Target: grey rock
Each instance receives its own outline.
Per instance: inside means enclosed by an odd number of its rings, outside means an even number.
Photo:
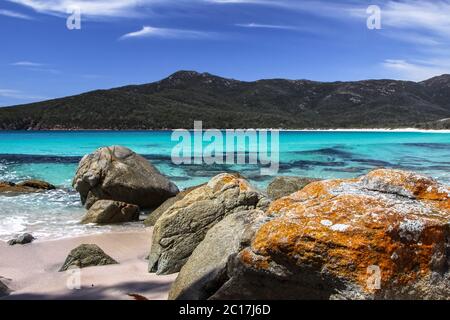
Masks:
[[[28,233],[25,233],[20,235],[15,238],[8,241],[8,245],[12,245],[11,246],[19,244],[22,245],[28,244],[34,241],[35,239],[36,238],[32,235]]]
[[[207,299],[211,296],[228,280],[227,271],[227,263],[230,257],[239,253],[249,242],[258,226],[264,221],[265,217],[264,212],[259,210],[252,210],[250,211],[244,211],[229,215],[209,230],[204,239],[197,247],[181,270],[171,288],[169,295],[169,299],[176,300],[202,300]]]
[[[135,221],[139,220],[139,207],[135,205],[129,204],[122,202],[110,200],[99,200],[93,205],[82,219],[81,223],[85,224],[89,223],[106,224],[111,224],[128,222]]]
[[[215,177],[207,184],[192,191],[181,200],[172,205],[158,220],[153,231],[152,245],[149,260],[149,271],[159,274],[169,274],[178,272],[185,263],[198,244],[203,240],[208,230],[228,215],[241,211],[267,207],[269,202],[260,192],[252,188],[248,182],[239,176],[231,174],[222,174]]]
[[[157,207],[169,198],[175,196],[179,192],[177,187],[157,170],[151,163],[141,156],[129,149],[121,146],[114,146],[101,148],[91,154],[84,156],[80,163],[73,181],[73,186],[80,193],[81,201],[88,210],[97,200],[114,200],[136,205],[143,209]]]
[[[313,182],[318,181],[318,179],[298,177],[279,176],[274,179],[269,185],[267,189],[267,194],[271,200],[276,200],[289,195],[302,189],[307,185]]]
[[[182,191],[174,197],[170,198],[167,200],[156,209],[153,212],[152,211],[144,222],[145,226],[153,226],[157,223],[156,222],[162,215],[167,210],[178,201],[182,200],[184,197],[192,191],[204,185],[202,185],[198,186],[192,187]]]
[[[9,295],[10,291],[10,290],[6,284],[4,284],[0,279],[0,297],[3,297]]]
[[[117,264],[119,263],[106,254],[101,248],[94,244],[83,244],[78,247],[72,250],[69,254],[60,270],[60,272],[68,270],[73,267],[78,268],[82,268],[94,266],[101,266],[106,265]]]

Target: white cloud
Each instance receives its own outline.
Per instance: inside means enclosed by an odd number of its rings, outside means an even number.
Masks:
[[[272,29],[291,30],[300,30],[300,28],[294,26],[280,25],[263,24],[253,23],[247,23],[245,24],[236,24],[236,26],[247,28],[253,28]]]
[[[389,1],[382,9],[383,25],[404,29],[421,30],[431,32],[444,37],[450,38],[450,0],[425,1],[410,0],[401,2],[393,1]]]
[[[164,0],[8,0],[8,1],[28,7],[40,13],[61,15],[65,15],[74,8],[80,8],[82,15],[94,17],[125,17],[138,16],[140,8],[150,5],[154,3],[162,2]]]
[[[152,37],[167,38],[173,39],[177,38],[190,39],[198,39],[207,38],[213,35],[210,33],[201,31],[187,30],[180,29],[160,28],[148,26],[144,26],[142,29],[137,31],[128,33],[122,36],[120,39]]]
[[[418,45],[429,46],[434,47],[439,46],[445,44],[443,40],[438,37],[423,34],[411,31],[407,32],[408,31],[397,31],[399,30],[392,31],[388,30],[384,30],[381,34],[389,38],[403,42]]]
[[[389,0],[380,3],[382,24],[383,29],[410,31],[419,32],[429,36],[450,38],[450,0],[437,0],[433,1],[413,0],[407,0],[395,1]],[[346,9],[352,17],[363,19],[367,19],[366,9],[362,6],[351,6]]]
[[[1,89],[0,87],[0,97],[16,99],[23,100],[41,100],[46,99],[45,97],[32,95],[27,94],[19,90],[7,89]]]
[[[436,0],[432,1],[414,0],[381,0],[377,2],[381,9],[383,27],[389,27],[401,30],[413,30],[432,33],[436,36],[450,37],[450,0]],[[312,15],[321,16],[338,19],[344,19],[355,18],[363,21],[368,18],[367,7],[372,4],[370,1],[365,1],[345,0],[340,2],[328,0],[304,0],[300,1],[294,0],[204,0],[205,2],[225,5],[228,4],[249,4],[278,7],[293,10],[307,12]]]
[[[421,1],[419,0],[402,0],[398,1],[386,0],[379,3],[381,10],[382,26],[383,30],[380,34],[390,38],[410,45],[408,58],[400,57],[393,59],[387,59],[381,63],[387,75],[392,78],[417,81],[423,80],[446,73],[450,73],[450,60],[447,55],[450,50],[450,0]],[[355,7],[347,9],[353,17],[360,19],[367,19],[367,14],[364,8]]]
[[[4,9],[0,9],[0,15],[1,15],[13,18],[28,20],[32,20],[33,19],[31,16],[18,12]]]
[[[20,61],[12,63],[9,65],[13,66],[25,69],[25,70],[30,71],[44,72],[54,74],[58,74],[62,73],[59,70],[47,67],[47,65],[40,63],[29,61]]]
[[[404,60],[388,59],[383,62],[382,65],[386,70],[391,77],[396,79],[418,81],[422,81],[433,77],[439,75],[446,74],[450,74],[450,60],[446,61],[436,61],[432,60],[420,61],[408,61]]]
[[[43,66],[43,64],[29,61],[19,61],[11,64],[12,66],[29,67],[39,67]]]

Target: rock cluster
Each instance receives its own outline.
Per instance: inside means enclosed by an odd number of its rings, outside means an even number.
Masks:
[[[178,188],[158,171],[149,161],[127,148],[119,146],[99,148],[97,151],[84,157],[80,163],[73,182],[73,186],[80,194],[82,202],[88,210],[97,200],[113,200],[120,201],[136,205],[142,208],[154,208],[158,206],[167,199],[174,196],[178,193]]]
[[[138,210],[156,208],[168,199],[177,195],[179,191],[177,187],[157,170],[149,161],[127,148],[120,146],[112,146],[98,149],[94,153],[84,156],[80,162],[75,176],[73,180],[73,187],[79,192],[82,202],[87,209],[91,209],[83,219],[83,223],[90,222],[105,224],[132,221],[136,220]],[[96,203],[101,200],[109,200],[109,202]]]
[[[411,172],[381,169],[372,172],[358,179],[313,182],[301,190],[272,203],[264,213],[235,213],[218,223],[197,247],[180,272],[170,294],[173,299],[450,299],[450,188],[441,184],[430,178]]]
[[[154,227],[149,258],[149,272],[160,274],[180,273],[170,291],[170,299],[437,299],[450,299],[450,188],[428,177],[416,173],[397,170],[379,169],[355,179],[318,181],[314,179],[283,177],[275,179],[268,188],[269,199],[238,174],[220,174],[205,184],[178,193],[178,189],[143,158],[123,147],[110,147],[101,149],[83,158],[73,183],[89,211],[82,222],[106,223],[123,222],[137,219],[140,208],[158,207],[146,220],[146,225]],[[117,263],[99,248],[91,245],[84,245],[71,252],[62,270],[74,265],[79,267]]]

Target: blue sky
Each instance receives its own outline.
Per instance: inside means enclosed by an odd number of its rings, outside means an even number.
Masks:
[[[325,81],[389,78],[419,81],[437,75],[450,72],[450,0],[422,1],[413,0],[381,1],[281,0],[40,0],[0,0],[0,106],[19,104],[80,93],[91,90],[156,81],[178,70],[194,70],[242,80],[269,78],[307,79]],[[382,30],[368,30],[366,21],[369,16],[366,11],[369,5],[378,5],[381,9]],[[81,30],[67,30],[68,9],[81,9]]]

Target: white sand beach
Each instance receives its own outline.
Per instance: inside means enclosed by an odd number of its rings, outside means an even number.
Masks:
[[[151,300],[167,299],[168,292],[177,275],[159,276],[147,272],[148,264],[146,258],[150,249],[152,228],[146,229],[128,232],[117,232],[57,240],[37,242],[22,246],[18,245],[10,246],[4,242],[0,242],[0,276],[13,292],[2,299],[103,299],[126,300],[135,299],[129,294],[136,294]],[[120,264],[114,265],[85,268],[81,269],[81,289],[69,289],[67,285],[71,278],[70,272],[58,272],[70,251],[82,244],[96,244]]]

